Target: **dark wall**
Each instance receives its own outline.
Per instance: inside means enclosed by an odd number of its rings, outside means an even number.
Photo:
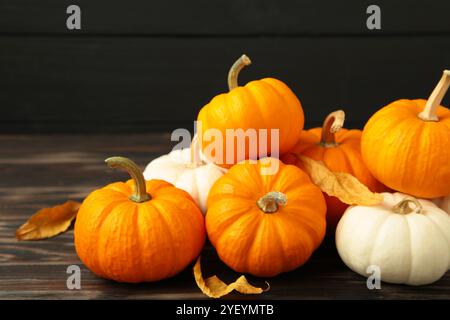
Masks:
[[[121,1],[11,0],[0,0],[0,132],[96,132],[169,130],[181,126],[191,128],[198,110],[215,95],[226,90],[226,76],[230,64],[244,52],[253,59],[253,65],[242,71],[240,83],[268,76],[279,78],[288,84],[299,97],[303,105],[308,126],[317,125],[327,113],[337,108],[347,110],[348,126],[360,127],[375,110],[395,99],[427,97],[439,79],[443,69],[450,68],[450,2],[446,0],[432,1],[407,0],[395,1],[337,1],[209,0]],[[382,8],[382,30],[369,31],[366,27],[366,7],[373,2]],[[77,3],[82,9],[82,30],[70,31],[66,28],[66,7]],[[449,105],[450,98],[445,98],[444,104]]]

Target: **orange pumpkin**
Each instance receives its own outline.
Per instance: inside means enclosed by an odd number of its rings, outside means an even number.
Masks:
[[[229,92],[217,95],[199,111],[198,117],[197,130],[199,134],[199,141],[206,157],[220,166],[229,168],[234,164],[245,159],[255,159],[276,153],[280,154],[288,151],[294,146],[300,134],[304,124],[304,116],[301,104],[295,94],[282,81],[272,78],[266,78],[248,83],[242,87],[237,85],[237,78],[240,70],[251,63],[249,58],[244,55],[231,67],[228,77]],[[263,132],[259,129],[266,129],[267,136],[259,136]],[[270,129],[278,129],[278,136]],[[243,131],[230,131],[239,129]]]
[[[155,281],[173,276],[182,270],[199,255],[206,237],[203,216],[188,193],[162,180],[145,181],[139,169],[131,160],[119,156],[105,160],[112,167],[121,167],[127,170],[133,178],[125,183],[121,182],[112,183],[91,193],[83,202],[79,210],[75,226],[75,245],[77,253],[84,264],[98,276],[122,282],[132,282]]]
[[[324,121],[322,128],[315,128],[302,132],[301,136],[297,145],[289,153],[282,156],[282,160],[286,163],[294,164],[302,168],[302,164],[296,155],[303,155],[322,162],[332,171],[350,173],[369,188],[372,192],[380,192],[385,191],[385,187],[373,177],[363,162],[360,150],[361,130],[349,130],[342,128],[345,120],[345,114],[343,110],[338,110],[329,114]],[[327,206],[327,225],[330,231],[334,231],[340,218],[348,206],[337,198],[325,195]]]
[[[207,205],[206,226],[208,235],[220,258],[230,267],[236,271],[264,277],[270,277],[296,268],[305,263],[324,238],[326,223],[325,218],[326,206],[321,190],[311,182],[307,174],[295,166],[285,164],[274,158],[268,158],[252,162],[246,161],[233,166],[226,174],[217,180],[210,191]],[[278,166],[276,173],[265,175],[263,171],[266,165],[266,161],[270,161],[270,165]]]
[[[446,70],[437,86],[427,100],[422,99],[410,100],[404,99],[398,100],[384,107],[374,114],[366,124],[363,132],[361,145],[363,158],[370,171],[380,181],[392,189],[418,197],[427,198],[441,197],[450,194],[450,110],[440,105],[443,98],[450,84],[450,71]]]

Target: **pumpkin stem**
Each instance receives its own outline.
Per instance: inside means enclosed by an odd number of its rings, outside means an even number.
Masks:
[[[440,80],[428,99],[425,106],[424,110],[417,116],[424,121],[439,121],[437,114],[437,110],[450,85],[450,70],[444,70],[443,74]]]
[[[200,157],[200,147],[198,141],[198,137],[199,136],[195,135],[191,143],[190,150],[190,162],[188,166],[190,168],[196,168],[204,164]]]
[[[345,119],[345,112],[342,110],[338,110],[329,114],[325,119],[323,123],[321,137],[320,145],[323,147],[333,147],[337,146],[335,139],[335,133],[342,129]]]
[[[261,197],[257,202],[257,204],[260,210],[261,210],[265,213],[274,213],[278,211],[278,206],[281,205],[286,205],[287,203],[287,197],[284,193],[276,191],[272,191]]]
[[[110,168],[121,168],[127,171],[134,181],[135,185],[134,192],[129,198],[131,200],[138,203],[145,202],[151,199],[151,197],[146,191],[146,185],[144,177],[141,171],[137,165],[131,160],[127,158],[118,156],[116,157],[111,157],[105,160],[105,161]]]
[[[416,199],[411,197],[406,197],[408,198],[405,198],[397,204],[392,208],[393,212],[400,214],[408,214],[412,212],[421,213],[423,209],[423,208],[420,202]],[[411,208],[410,204],[413,204],[415,208]]]
[[[235,88],[238,87],[238,76],[242,68],[251,64],[251,61],[249,57],[244,54],[243,54],[231,67],[228,74],[228,86],[230,91]]]

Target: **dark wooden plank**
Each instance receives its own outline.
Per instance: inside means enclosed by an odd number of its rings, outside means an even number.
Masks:
[[[190,267],[175,277],[159,282],[135,285],[121,284],[98,278],[83,266],[75,252],[73,244],[73,230],[52,239],[30,242],[18,242],[14,237],[14,231],[37,209],[63,202],[68,198],[81,200],[93,189],[110,182],[126,178],[126,174],[106,167],[102,161],[106,156],[121,155],[132,157],[142,166],[161,153],[169,151],[171,146],[168,134],[139,134],[111,135],[0,135],[0,147],[2,151],[0,161],[0,299],[201,299],[205,298],[196,287]],[[264,280],[270,281],[271,290],[257,297],[263,299],[447,299],[450,288],[450,273],[446,274],[441,280],[429,286],[417,287],[383,284],[381,290],[367,290],[364,278],[352,272],[341,262],[331,240],[327,240],[307,264],[297,270],[269,279],[249,277],[250,282],[265,287]],[[221,263],[211,245],[207,245],[203,251],[203,264],[205,275],[217,274],[226,281],[233,281],[238,275]],[[81,266],[81,290],[67,290],[67,267],[72,264]],[[244,296],[233,292],[227,299],[254,299],[256,296]]]
[[[448,36],[404,37],[335,37],[245,38],[200,38],[92,37],[66,37],[0,37],[0,105],[2,109],[0,120],[0,132],[97,132],[170,130],[181,126],[191,128],[198,110],[215,95],[226,90],[226,76],[230,63],[245,51],[253,60],[253,65],[244,70],[240,78],[241,83],[267,76],[273,76],[286,82],[301,99],[306,114],[307,126],[318,125],[327,113],[340,107],[348,111],[347,126],[361,126],[374,111],[397,98],[427,98],[444,69],[450,67],[450,42]],[[443,103],[450,104],[448,96]]]
[[[42,0],[38,5],[33,0],[2,0],[0,4],[0,33],[36,33],[59,34],[73,33],[82,34],[116,34],[171,35],[287,35],[310,34],[374,34],[366,26],[366,9],[374,1],[364,0],[352,0],[343,2],[320,0],[287,0],[283,1],[255,0],[210,1],[206,0],[184,1],[180,0],[116,2],[104,0],[91,1],[85,0],[72,1],[66,0]],[[375,3],[382,8],[382,34],[446,33],[450,32],[447,14],[450,8],[450,3],[445,0],[436,0],[426,4],[420,0],[400,0],[394,1],[380,0]],[[82,29],[75,32],[66,29],[66,8],[72,4],[78,4],[82,10]]]

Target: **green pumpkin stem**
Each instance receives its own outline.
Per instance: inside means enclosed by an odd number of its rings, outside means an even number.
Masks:
[[[450,70],[444,70],[442,77],[426,102],[424,110],[417,116],[424,121],[439,121],[437,114],[437,110],[441,103],[450,85]]]
[[[263,196],[257,201],[257,205],[261,211],[262,210],[265,213],[274,213],[278,211],[279,205],[286,205],[287,203],[287,197],[284,193],[276,191],[272,191],[267,193],[267,194]]]
[[[338,110],[329,114],[325,119],[323,123],[321,137],[320,145],[323,147],[336,147],[337,145],[335,138],[335,133],[342,129],[345,121],[345,112],[342,110]]]
[[[111,157],[105,160],[105,161],[110,168],[120,168],[126,170],[133,180],[135,184],[134,193],[128,198],[134,202],[140,203],[145,202],[151,199],[151,196],[147,193],[146,188],[146,183],[143,175],[139,167],[133,161],[129,159],[124,157],[117,156],[115,157]]]
[[[238,87],[238,76],[242,68],[251,64],[251,61],[249,57],[244,54],[231,66],[231,67],[228,74],[228,86],[230,91],[235,88]]]
[[[423,209],[423,208],[420,202],[416,199],[411,197],[406,197],[408,198],[405,198],[397,204],[392,208],[393,212],[400,214],[408,214],[412,212],[421,213]],[[415,208],[411,208],[410,204],[413,204]]]

